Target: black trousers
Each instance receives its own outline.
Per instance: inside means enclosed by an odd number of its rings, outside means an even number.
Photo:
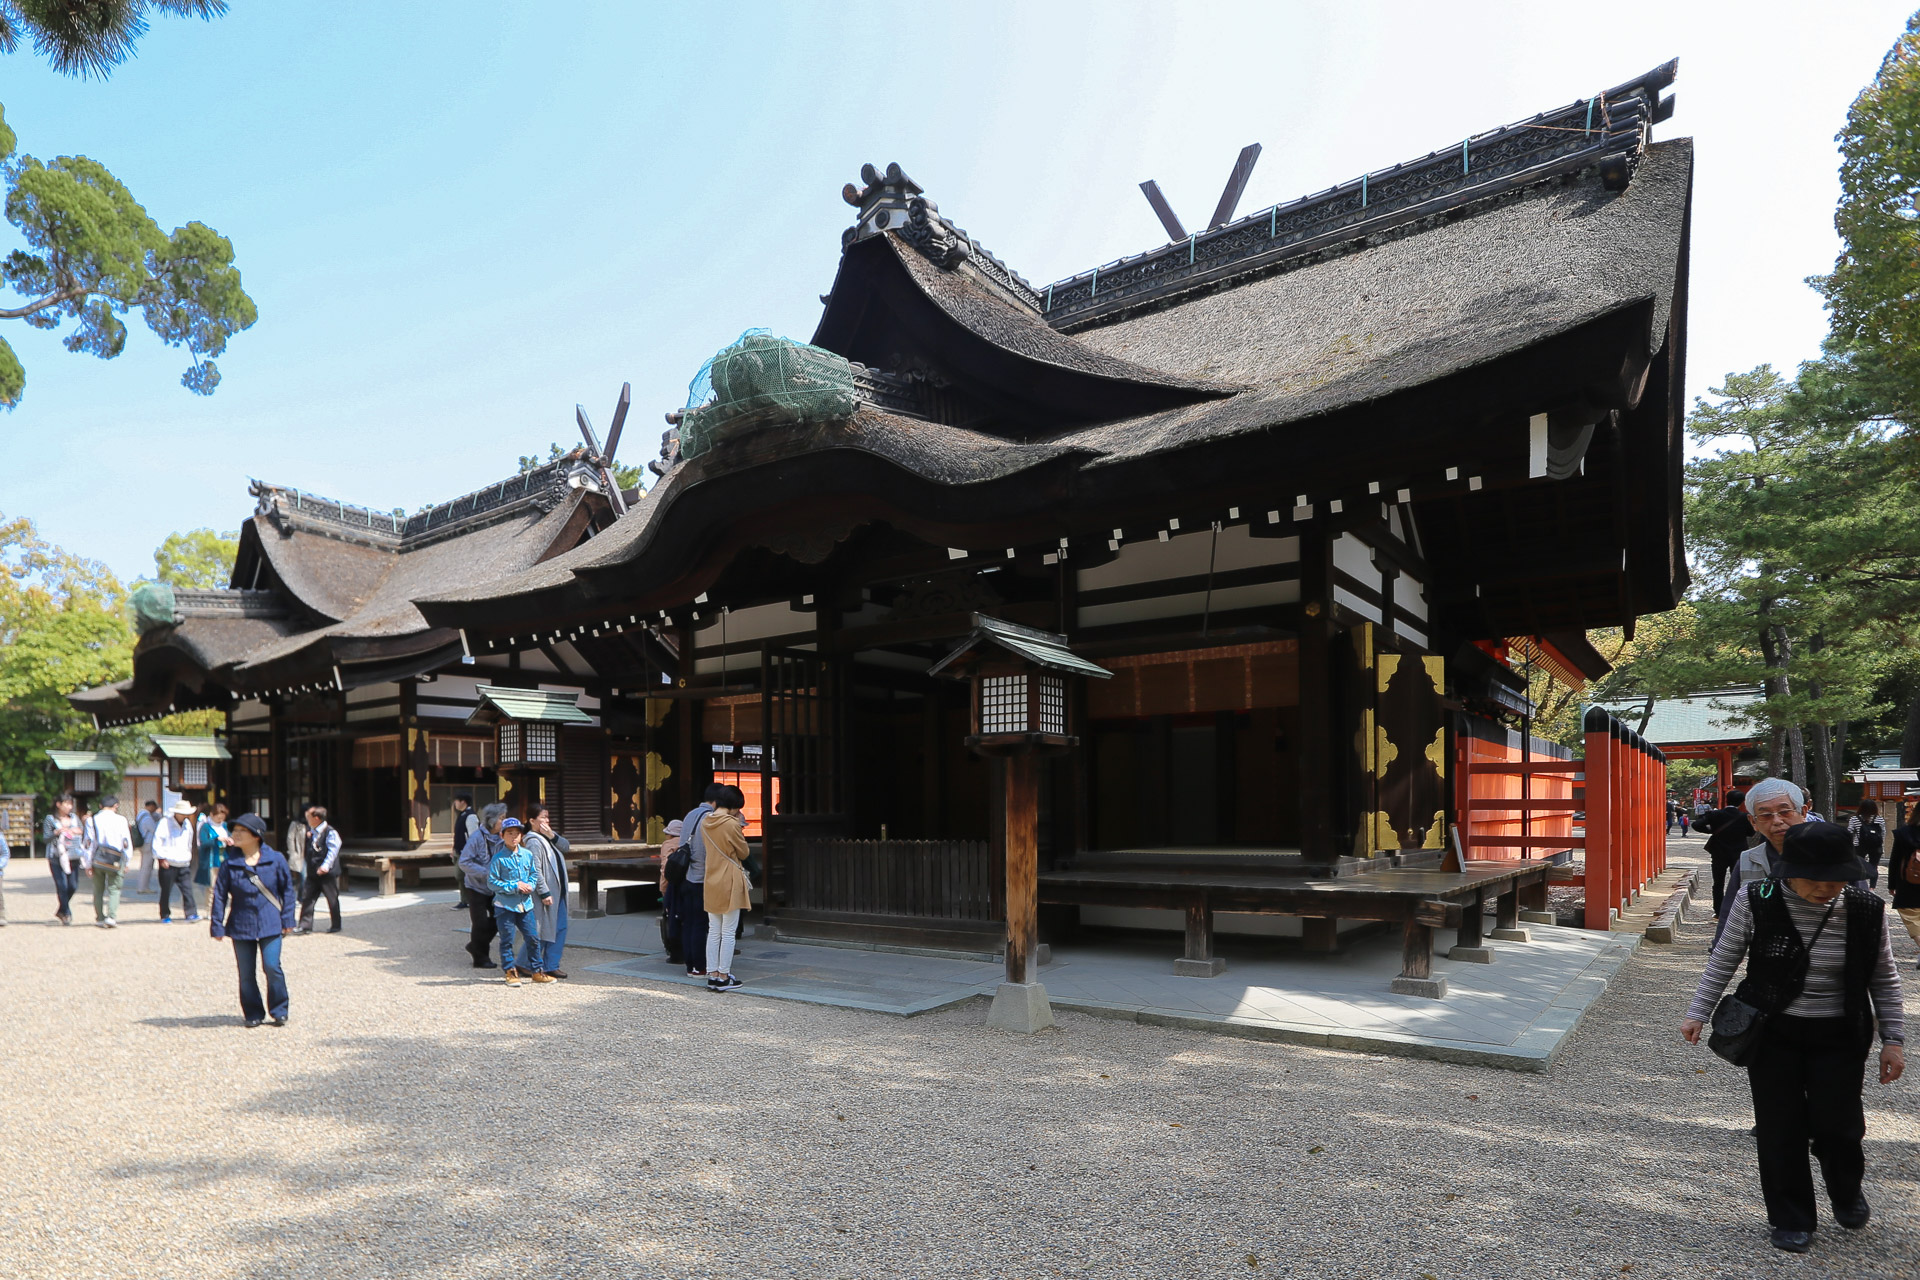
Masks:
[[[1775,1229],[1813,1231],[1819,1222],[1808,1152],[1818,1159],[1832,1207],[1850,1207],[1860,1196],[1864,1170],[1864,1115],[1862,1097],[1865,1047],[1843,1018],[1806,1018],[1779,1016],[1770,1021],[1758,1051],[1748,1068],[1755,1113],[1759,1171],[1769,1224]]]
[[[683,881],[675,889],[679,894],[679,912],[681,920],[681,942],[684,962],[690,971],[705,971],[709,921],[704,906],[704,885]]]
[[[324,894],[328,903],[331,927],[339,929],[341,921],[339,901],[338,873],[308,873],[303,884],[300,899],[300,928],[311,929],[316,900]]]
[[[1724,892],[1726,887],[1737,887],[1737,882],[1730,886],[1725,883],[1731,880],[1740,855],[1740,850],[1729,854],[1724,854],[1716,852],[1710,853],[1712,886],[1712,898],[1714,911],[1717,917],[1721,912]]]
[[[494,895],[479,892],[469,886],[464,889],[470,917],[470,940],[466,948],[477,965],[490,959],[490,948],[495,940],[498,931],[494,911]]]
[[[189,918],[198,914],[193,887],[191,865],[171,863],[165,867],[157,868],[159,889],[159,913],[162,920],[171,919],[170,908],[173,889],[177,886],[183,911]]]

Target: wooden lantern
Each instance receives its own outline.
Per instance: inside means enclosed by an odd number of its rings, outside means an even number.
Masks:
[[[577,695],[540,690],[481,685],[476,688],[479,700],[467,723],[493,727],[499,799],[523,818],[532,804],[547,798],[548,780],[560,774],[562,725],[592,725],[595,721],[577,706]]]
[[[216,771],[219,762],[233,759],[229,749],[216,738],[169,735],[152,735],[153,759],[164,763],[167,787],[179,793],[202,791],[209,793],[204,799],[212,801],[217,783]]]
[[[45,752],[62,774],[63,790],[79,797],[88,797],[100,793],[102,777],[117,772],[117,767],[112,758],[104,754],[90,751],[71,751],[50,749]]]
[[[1078,743],[1068,732],[1066,681],[1069,676],[1109,679],[1112,673],[1071,653],[1066,637],[976,614],[970,634],[962,644],[930,669],[929,674],[969,679],[971,686],[971,732],[964,741],[973,750],[1005,760],[1006,980],[995,996],[987,1023],[1010,1030],[1035,1031],[1053,1023],[1044,988],[1037,979],[1037,916],[1038,756],[1065,751]]]

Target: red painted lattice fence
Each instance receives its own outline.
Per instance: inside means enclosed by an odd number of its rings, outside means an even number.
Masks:
[[[1613,917],[1666,863],[1666,756],[1617,719],[1598,707],[1589,709],[1583,725],[1585,757],[1573,760],[1544,759],[1496,760],[1481,758],[1469,748],[1462,749],[1458,780],[1458,830],[1463,858],[1475,860],[1523,857],[1572,849],[1584,851],[1585,927],[1605,930]]]

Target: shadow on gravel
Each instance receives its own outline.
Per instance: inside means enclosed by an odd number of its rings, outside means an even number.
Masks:
[[[167,1152],[130,1159],[116,1170],[158,1204],[174,1194],[230,1196],[232,1245],[248,1276],[336,1280],[341,1275],[517,1280],[528,1274],[588,1280],[636,1277],[1201,1277],[1268,1274],[1449,1280],[1600,1275],[1708,1280],[1792,1271],[1802,1276],[1909,1277],[1920,1251],[1920,1135],[1912,1093],[1869,1087],[1870,1191],[1880,1215],[1864,1234],[1822,1230],[1811,1256],[1788,1260],[1765,1247],[1743,1074],[1678,1040],[1677,1023],[1704,959],[1703,928],[1674,948],[1643,948],[1545,1076],[1250,1041],[1066,1015],[1056,1034],[1024,1038],[986,1031],[977,1007],[906,1020],[848,1010],[720,997],[584,974],[563,985],[503,990],[497,974],[476,974],[441,911],[402,909],[357,921],[354,952],[428,997],[397,990],[376,1031],[326,1033],[325,1052],[294,1059],[247,1110],[247,1123],[303,1136],[242,1159]]]
[[[243,1027],[243,1018],[239,1013],[228,1015],[158,1016],[140,1019],[141,1025],[165,1029],[230,1029]]]

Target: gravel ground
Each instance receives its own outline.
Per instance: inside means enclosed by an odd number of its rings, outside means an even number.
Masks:
[[[239,1027],[230,950],[196,929],[157,926],[151,899],[134,899],[118,932],[41,925],[53,907],[43,863],[16,859],[0,941],[5,1075],[0,1126],[0,1272],[17,1277],[315,1277],[1053,1277],[1462,1277],[1920,1275],[1920,1078],[1868,1088],[1871,1227],[1857,1235],[1824,1225],[1808,1258],[1766,1248],[1742,1074],[1678,1040],[1677,1021],[1703,961],[1704,939],[1641,950],[1545,1076],[1238,1040],[1066,1014],[1056,1033],[1022,1039],[985,1030],[981,1007],[909,1019],[625,982],[580,971],[606,955],[571,954],[572,981],[514,989],[476,979],[444,905],[351,915],[345,934],[288,940],[294,1018],[287,1029]]]

